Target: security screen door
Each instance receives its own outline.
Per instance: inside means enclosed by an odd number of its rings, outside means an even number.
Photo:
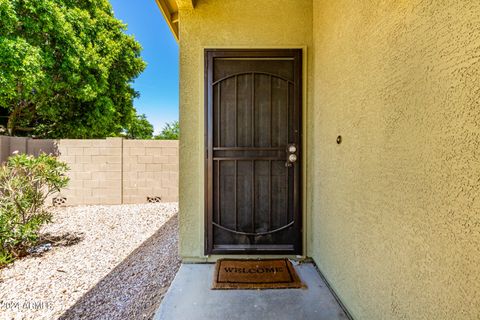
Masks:
[[[302,55],[300,49],[237,50],[207,49],[205,53],[206,154],[206,185],[205,254],[302,254],[301,189],[301,85]]]

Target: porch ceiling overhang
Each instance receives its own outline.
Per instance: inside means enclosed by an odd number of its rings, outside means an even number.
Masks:
[[[161,11],[174,36],[177,41],[179,40],[178,23],[179,23],[178,12],[179,8],[194,8],[196,0],[155,0]]]

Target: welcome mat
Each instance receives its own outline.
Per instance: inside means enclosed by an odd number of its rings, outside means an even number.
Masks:
[[[219,259],[216,263],[215,271],[212,289],[274,289],[297,288],[305,288],[306,286],[302,283],[293,266],[288,259],[267,259],[257,260],[235,259]]]

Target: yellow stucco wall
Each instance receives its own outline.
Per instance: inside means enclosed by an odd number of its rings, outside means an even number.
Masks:
[[[438,1],[324,0],[314,2],[314,106],[310,111],[314,143],[310,144],[310,171],[312,175],[311,232],[309,251],[355,319],[480,319],[480,5],[479,1]],[[344,137],[340,146],[335,141],[338,134]]]
[[[204,240],[204,107],[203,83],[204,69],[203,51],[205,47],[214,48],[270,48],[274,47],[285,48],[308,48],[312,43],[311,31],[312,27],[312,2],[308,0],[199,0],[194,10],[187,7],[180,8],[179,14],[180,24],[180,123],[182,132],[180,142],[180,253],[185,261],[201,260],[203,256]]]
[[[362,0],[284,0],[199,0],[195,9],[180,8],[180,119],[182,130],[180,147],[180,253],[186,261],[203,260],[204,186],[204,142],[203,49],[218,47],[304,47],[308,50],[307,97],[308,120],[304,127],[308,140],[306,175],[307,181],[307,254],[313,257],[339,296],[356,319],[478,319],[480,312],[480,124],[480,1]],[[336,135],[343,135],[343,144],[336,145]]]

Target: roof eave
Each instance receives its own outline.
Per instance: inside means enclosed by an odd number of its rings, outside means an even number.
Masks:
[[[177,42],[179,41],[178,24],[178,8],[173,8],[169,5],[167,0],[155,0],[162,13],[163,16],[169,27]]]
[[[178,8],[189,8],[194,9],[196,2],[196,0],[155,0],[162,13],[162,14],[175,38],[178,43],[179,39],[179,25],[178,12]]]

